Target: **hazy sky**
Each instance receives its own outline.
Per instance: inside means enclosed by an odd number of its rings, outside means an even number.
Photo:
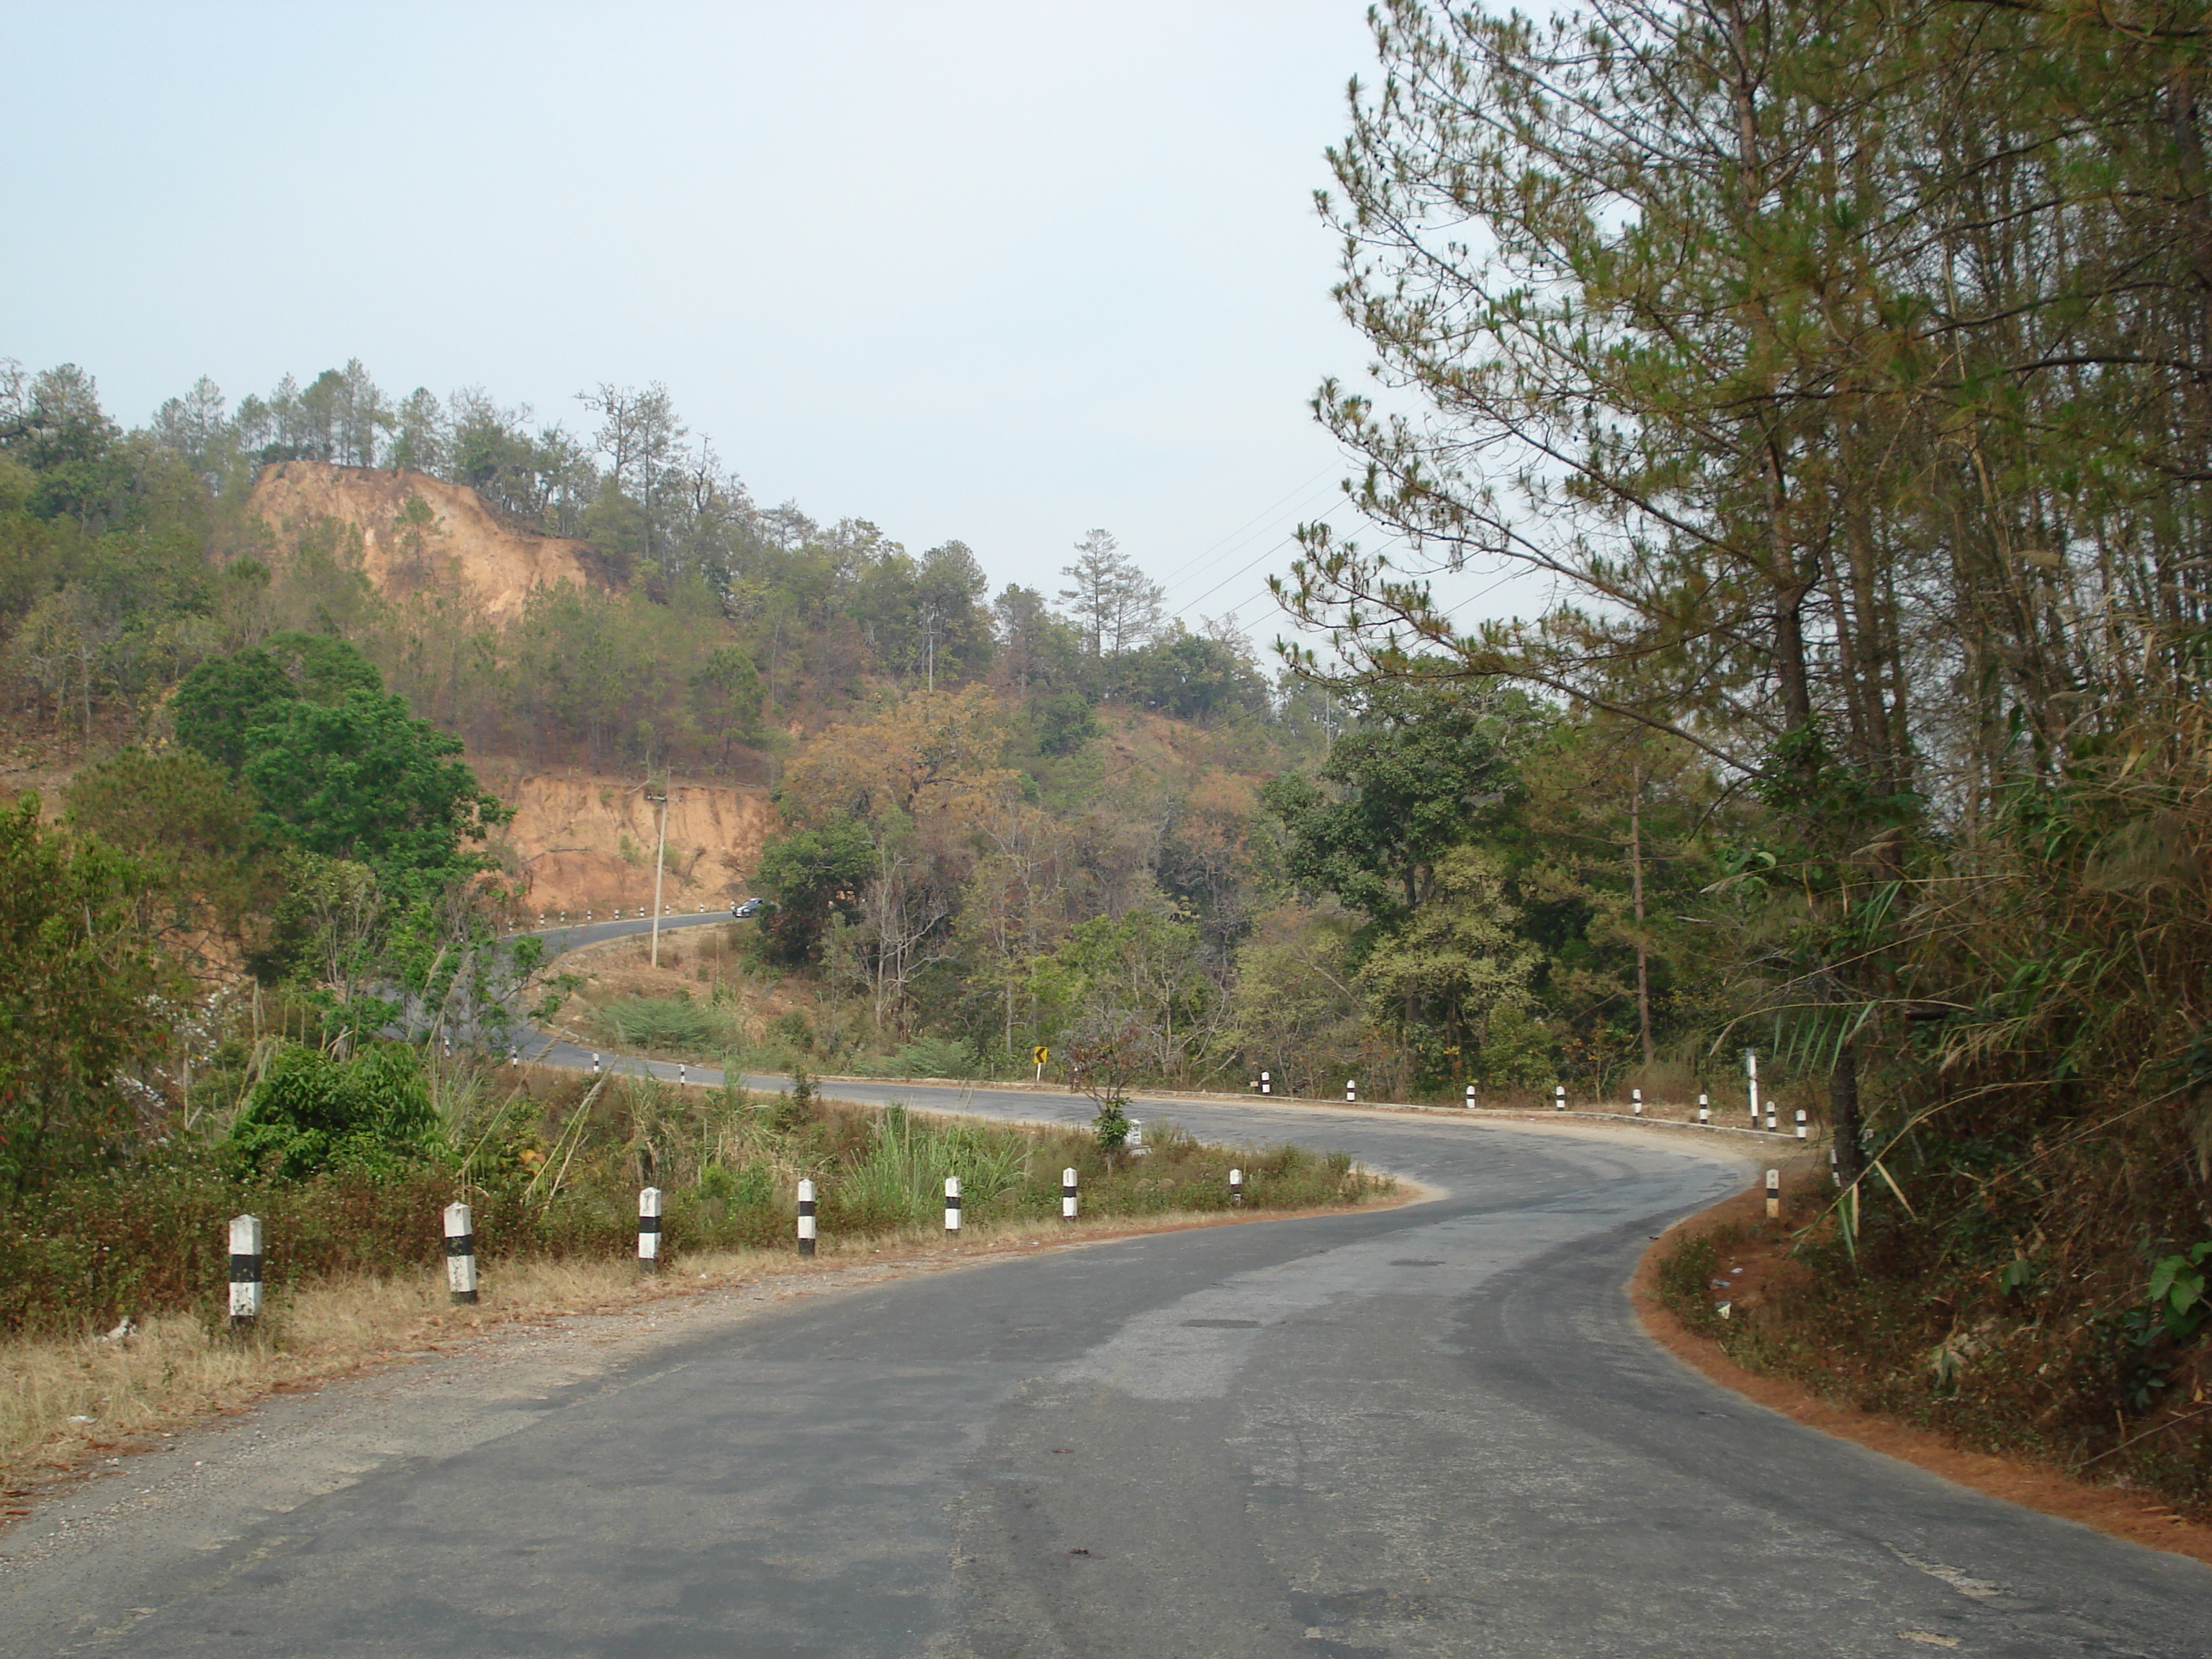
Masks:
[[[915,551],[957,536],[993,576],[1054,588],[1072,543],[1093,526],[1111,529],[1190,620],[1235,608],[1264,640],[1275,624],[1261,594],[1291,523],[1331,508],[1345,465],[1304,405],[1322,375],[1359,374],[1368,356],[1329,300],[1335,249],[1312,210],[1352,74],[1372,78],[1363,0],[996,5],[975,3],[229,6],[5,6],[12,151],[3,191],[12,256],[0,264],[0,353],[36,368],[73,360],[96,375],[110,411],[134,425],[204,372],[235,399],[360,356],[389,395],[473,384],[586,431],[574,393],[594,382],[662,382],[764,506],[792,499],[817,518],[866,517]]]

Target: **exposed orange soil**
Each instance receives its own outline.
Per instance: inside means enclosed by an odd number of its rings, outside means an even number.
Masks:
[[[396,598],[421,590],[468,593],[476,613],[497,626],[519,617],[533,587],[568,586],[608,587],[615,585],[601,556],[587,543],[545,535],[514,526],[494,512],[473,489],[410,471],[343,466],[312,461],[288,461],[264,468],[254,484],[248,507],[282,535],[288,524],[296,530],[316,520],[334,520],[358,529],[362,538],[362,573],[380,592]],[[403,545],[394,522],[410,499],[419,495],[438,520],[418,558]]]

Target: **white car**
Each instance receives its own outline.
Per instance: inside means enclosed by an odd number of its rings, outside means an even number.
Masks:
[[[756,915],[763,907],[763,901],[757,897],[745,899],[732,907],[732,914],[734,919],[745,919]]]

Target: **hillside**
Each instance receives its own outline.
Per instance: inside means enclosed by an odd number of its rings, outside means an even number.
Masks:
[[[487,623],[501,627],[520,617],[532,587],[566,586],[611,591],[617,584],[609,562],[589,544],[518,527],[490,507],[475,489],[417,471],[291,459],[263,468],[248,497],[248,511],[283,539],[283,532],[318,520],[334,520],[360,532],[363,574],[383,598],[400,599],[428,590],[448,591],[470,601],[467,608]],[[399,520],[410,500],[417,497],[434,516],[419,555],[409,546]]]
[[[526,884],[520,908],[526,918],[591,910],[600,916],[651,904],[657,816],[634,778],[566,769],[553,772],[527,772],[495,757],[475,761],[479,776],[517,815],[501,834],[499,847]],[[763,842],[776,827],[776,814],[765,790],[694,781],[678,775],[670,787],[664,902],[684,910],[725,908],[744,893]]]

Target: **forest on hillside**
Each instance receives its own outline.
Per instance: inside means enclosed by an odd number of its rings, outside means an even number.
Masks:
[[[298,1035],[360,1030],[379,977],[446,1010],[422,1034],[499,1018],[489,951],[511,875],[486,848],[502,816],[459,755],[581,759],[654,776],[672,764],[775,777],[786,832],[767,846],[755,886],[774,902],[757,947],[762,971],[807,981],[821,1012],[758,1057],[853,1066],[920,1045],[931,1070],[1003,1075],[1042,1044],[1136,1079],[1334,1092],[1355,1075],[1382,1093],[1607,1090],[1629,1075],[1687,1088],[1722,1008],[1725,964],[1643,940],[1636,912],[1702,885],[1708,861],[1683,836],[1711,792],[1694,768],[1629,750],[1586,720],[1510,689],[1330,687],[1261,666],[1231,617],[1191,630],[1163,613],[1161,588],[1101,530],[1078,541],[1054,595],[1012,585],[991,599],[971,553],[955,542],[914,556],[872,526],[756,507],[703,441],[690,447],[665,392],[601,387],[584,401],[601,422],[588,443],[472,392],[388,401],[357,362],[231,406],[208,380],[125,432],[77,368],[11,372],[0,400],[0,466],[11,554],[0,617],[21,742],[75,757],[66,823],[154,868],[167,908],[137,902],[149,947],[214,981],[240,966],[298,1007]],[[477,489],[523,528],[584,532],[616,574],[605,588],[539,588],[516,618],[495,625],[436,581],[380,592],[362,572],[358,532],[331,519],[268,525],[245,506],[262,468],[300,460],[422,470]],[[204,1052],[143,1081],[173,1108],[188,1062],[210,1099],[238,1088],[236,1044],[202,1031]],[[417,495],[398,528],[434,550],[440,525]]]

